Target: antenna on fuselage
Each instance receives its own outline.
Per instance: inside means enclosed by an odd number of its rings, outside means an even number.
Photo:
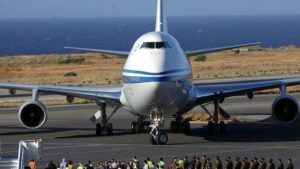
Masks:
[[[167,25],[167,19],[164,13],[164,3],[163,1],[165,0],[157,0],[157,8],[156,23],[156,27],[155,31],[158,32],[168,32]]]

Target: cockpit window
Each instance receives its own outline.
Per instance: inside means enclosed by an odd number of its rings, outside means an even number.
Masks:
[[[152,49],[157,48],[157,49],[164,48],[168,48],[169,46],[167,42],[144,42],[141,47],[142,48],[148,48]]]

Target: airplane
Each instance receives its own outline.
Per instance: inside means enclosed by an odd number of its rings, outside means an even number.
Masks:
[[[189,61],[189,57],[196,55],[209,53],[256,45],[261,43],[248,43],[209,49],[204,49],[188,51],[183,51],[178,41],[168,32],[166,15],[164,13],[164,0],[157,0],[157,10],[155,31],[146,33],[138,38],[130,51],[118,51],[71,47],[65,47],[71,49],[115,55],[121,57],[127,57],[122,73],[123,84],[118,87],[77,87],[4,83],[0,83],[0,88],[7,89],[14,94],[16,90],[32,91],[32,100],[22,105],[19,110],[18,114],[18,118],[22,126],[31,129],[37,129],[41,127],[46,123],[48,114],[46,106],[39,99],[40,93],[48,93],[66,96],[68,101],[72,101],[74,97],[89,99],[95,101],[99,109],[93,117],[97,121],[96,126],[96,134],[100,136],[104,132],[111,135],[113,131],[113,126],[109,121],[110,117],[122,107],[131,113],[137,116],[137,121],[131,122],[131,132],[134,133],[144,132],[148,130],[150,134],[150,142],[155,145],[164,145],[168,143],[168,136],[164,126],[165,117],[173,116],[176,120],[172,120],[170,127],[172,131],[182,132],[186,132],[190,130],[190,123],[182,118],[183,115],[196,106],[208,103],[214,104],[213,121],[208,122],[208,128],[213,130],[218,128],[224,131],[225,125],[224,121],[218,119],[219,115],[224,114],[219,104],[227,97],[243,95],[253,98],[253,92],[267,89],[280,88],[280,95],[274,100],[272,108],[272,115],[278,122],[285,123],[292,123],[298,118],[299,108],[297,100],[288,94],[286,88],[289,86],[300,84],[300,78],[286,78],[266,80],[258,80],[237,82],[235,81],[224,83],[201,84],[193,83],[192,78],[192,69]],[[107,115],[106,108],[108,104],[114,108],[110,116]]]

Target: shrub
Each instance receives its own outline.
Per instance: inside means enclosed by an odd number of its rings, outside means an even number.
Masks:
[[[193,60],[197,62],[202,62],[207,61],[207,57],[204,55],[199,55],[201,56],[198,56]]]
[[[81,57],[77,58],[67,57],[68,58],[64,58],[64,59],[59,61],[58,63],[61,64],[69,64],[74,63],[75,64],[79,64],[85,61],[85,58]]]
[[[69,72],[65,74],[64,77],[76,77],[77,75],[77,73],[75,72]]]

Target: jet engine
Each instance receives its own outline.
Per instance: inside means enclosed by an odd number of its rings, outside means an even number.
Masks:
[[[19,110],[18,114],[18,118],[21,124],[25,127],[31,129],[37,129],[44,125],[47,120],[47,112],[46,108],[42,103],[38,101],[33,101],[35,102],[30,102],[23,104]]]
[[[281,96],[275,99],[273,103],[272,110],[272,114],[275,119],[282,123],[292,123],[297,119],[299,111],[299,107],[298,103],[295,98],[287,95],[285,96]]]

